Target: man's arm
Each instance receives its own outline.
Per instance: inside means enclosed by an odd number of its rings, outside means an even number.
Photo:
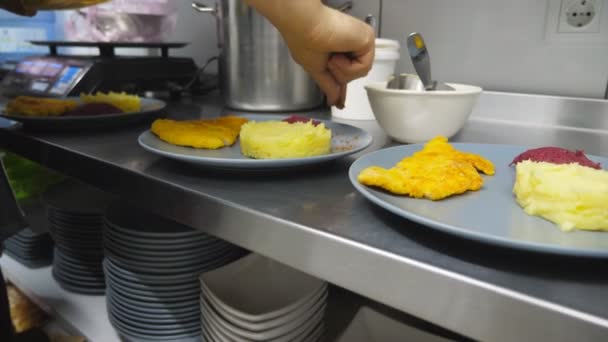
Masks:
[[[374,55],[375,36],[372,28],[360,20],[323,5],[320,0],[244,0],[269,20],[280,31],[286,42],[295,61],[299,63],[305,70],[309,72],[327,96],[328,104],[343,107],[347,83],[357,78],[365,76],[370,69],[373,61]]]
[[[1,8],[13,13],[24,16],[34,16],[36,13],[36,9],[26,7],[22,0],[0,0],[0,8]]]

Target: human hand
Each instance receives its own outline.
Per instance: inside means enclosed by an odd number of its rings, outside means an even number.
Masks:
[[[0,3],[0,8],[4,9],[15,14],[24,16],[28,16],[30,17],[36,15],[37,11],[32,8],[26,7],[22,0],[2,0]]]
[[[109,0],[0,0],[0,8],[4,9],[19,15],[26,16],[35,16],[38,10],[61,10],[81,8],[97,4]]]
[[[346,95],[347,83],[353,80],[366,75],[371,68],[374,57],[375,36],[372,28],[360,20],[323,5],[319,0],[248,0],[249,3],[269,19],[281,33],[286,42],[295,61],[303,67],[317,83],[326,95],[328,104],[343,108]]]

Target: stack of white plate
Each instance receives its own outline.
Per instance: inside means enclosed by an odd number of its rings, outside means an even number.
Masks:
[[[202,291],[200,300],[202,332],[206,342],[241,341],[308,341],[313,342],[322,340],[324,333],[324,317],[327,300],[327,283],[323,281],[259,255],[253,253],[233,263],[201,275],[200,282]]]
[[[104,233],[105,256],[104,265],[107,287],[107,302],[109,318],[116,330],[125,338],[131,340],[194,341],[200,339],[200,312],[198,305],[200,290],[197,279],[200,273],[227,264],[244,255],[243,250],[231,244],[201,232],[155,215],[143,212],[123,204],[116,204],[109,207],[106,213],[106,227]]]
[[[52,274],[61,287],[68,291],[90,295],[105,294],[105,281],[102,268],[103,252],[103,215],[110,198],[107,194],[84,184],[74,181],[69,181],[52,186],[42,196],[42,201],[46,205],[50,234],[55,244]]]

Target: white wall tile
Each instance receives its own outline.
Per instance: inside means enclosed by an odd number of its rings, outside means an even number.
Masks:
[[[545,21],[548,2],[558,0],[384,0],[382,31],[384,38],[398,39],[404,45],[407,34],[414,31],[422,32],[430,51],[434,76],[438,79],[479,85],[488,90],[506,91],[603,98],[608,78],[608,44],[576,44],[550,43],[544,39]],[[378,7],[377,0],[356,0],[353,14],[361,18]],[[414,72],[404,48],[399,66],[405,72]],[[608,20],[608,11],[604,11],[604,19]],[[608,10],[608,2],[604,8]]]
[[[172,50],[170,55],[181,56],[191,56],[199,66],[203,66],[207,59],[218,54],[216,28],[216,20],[214,16],[209,14],[194,11],[191,6],[191,1],[185,0],[180,0],[178,7],[178,15],[177,24],[172,36],[169,40],[172,41],[189,42],[190,44],[184,48]],[[214,72],[216,70],[217,62],[209,66],[208,71]],[[216,2],[212,0],[201,0],[200,2],[212,5]]]

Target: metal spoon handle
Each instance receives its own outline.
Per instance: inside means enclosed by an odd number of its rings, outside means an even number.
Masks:
[[[433,84],[431,74],[430,57],[426,48],[426,45],[422,37],[419,33],[414,32],[407,37],[407,44],[408,52],[416,72],[427,90],[433,90]]]

